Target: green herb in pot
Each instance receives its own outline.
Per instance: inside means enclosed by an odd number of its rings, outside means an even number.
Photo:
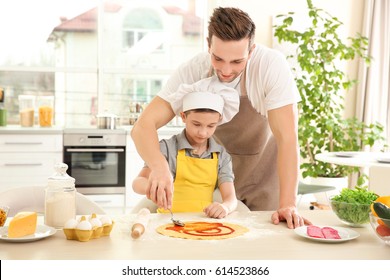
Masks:
[[[378,197],[378,195],[370,191],[369,191],[367,187],[357,187],[353,189],[346,188],[342,189],[339,195],[333,196],[331,199],[331,206],[333,210],[340,219],[348,224],[353,225],[358,225],[363,224],[369,222],[369,218],[370,206]]]

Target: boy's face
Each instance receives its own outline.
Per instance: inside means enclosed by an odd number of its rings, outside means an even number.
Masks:
[[[216,74],[221,82],[231,82],[241,74],[245,67],[247,62],[251,55],[254,45],[248,51],[249,40],[248,38],[237,41],[223,41],[219,38],[213,35],[210,42],[209,51],[211,58],[211,63],[214,70]]]
[[[221,118],[220,114],[217,112],[199,112],[191,111],[186,114],[182,112],[181,115],[182,119],[185,124],[186,130],[186,135],[190,144],[193,145],[197,145],[205,143],[214,133]]]

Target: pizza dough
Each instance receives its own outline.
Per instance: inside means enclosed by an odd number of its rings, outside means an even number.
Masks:
[[[158,233],[163,235],[172,237],[177,238],[192,239],[197,240],[215,240],[226,239],[236,237],[244,234],[250,230],[245,227],[235,224],[216,222],[186,222],[184,227],[177,226],[173,224],[166,224],[161,226],[156,229]]]

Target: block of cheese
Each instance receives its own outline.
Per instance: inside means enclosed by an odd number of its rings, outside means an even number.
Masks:
[[[26,236],[35,233],[37,224],[37,213],[35,212],[18,212],[13,218],[10,222],[9,224],[8,231],[8,237],[11,238],[16,238]]]

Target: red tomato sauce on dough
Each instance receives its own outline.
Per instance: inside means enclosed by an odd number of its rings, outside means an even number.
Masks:
[[[195,223],[186,223],[184,227],[176,226],[176,225],[165,228],[168,230],[172,230],[177,232],[195,236],[219,236],[228,235],[234,233],[235,231],[234,229],[228,226],[226,226],[221,223],[198,222],[193,222]]]

